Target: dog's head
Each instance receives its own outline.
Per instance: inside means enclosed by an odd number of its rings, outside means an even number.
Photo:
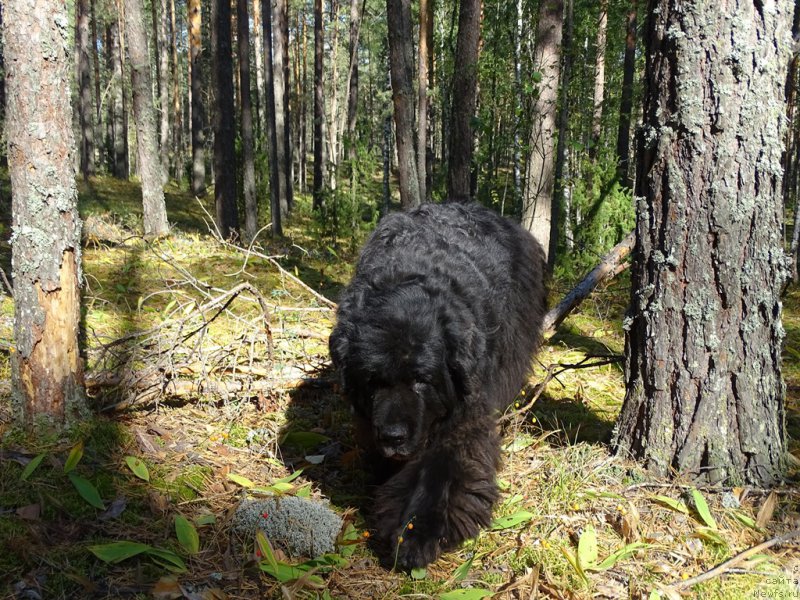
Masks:
[[[440,313],[431,306],[430,298],[419,297],[420,291],[413,290],[394,294],[370,305],[361,304],[356,311],[346,304],[340,305],[338,323],[331,336],[330,343],[331,355],[340,373],[343,390],[352,403],[358,419],[368,426],[374,447],[385,457],[400,460],[410,460],[426,447],[439,426],[450,418],[464,394],[462,370],[449,339],[448,328]]]

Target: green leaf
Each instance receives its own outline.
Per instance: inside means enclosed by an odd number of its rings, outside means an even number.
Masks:
[[[339,549],[339,553],[344,557],[350,557],[354,552],[360,537],[356,529],[352,523],[348,523],[345,529],[342,533],[338,541]]]
[[[673,510],[680,513],[688,515],[689,514],[689,510],[685,503],[680,500],[676,500],[666,496],[655,495],[650,498],[655,502]]]
[[[176,536],[181,546],[190,554],[196,554],[200,550],[199,536],[194,526],[188,519],[181,515],[175,516],[175,524]]]
[[[89,504],[97,509],[104,510],[105,508],[99,493],[94,485],[90,482],[74,473],[69,473],[68,476],[73,485],[84,500]]]
[[[443,593],[439,595],[439,600],[480,600],[490,596],[494,593],[486,589],[474,588],[467,589],[458,589]]]
[[[197,527],[202,527],[216,523],[216,515],[210,513],[208,514],[204,514],[197,517],[194,521]]]
[[[587,525],[581,534],[578,541],[577,560],[581,567],[585,570],[591,568],[596,564],[598,557],[598,548],[596,531],[592,525]]]
[[[455,570],[453,576],[453,580],[455,583],[459,583],[464,580],[467,576],[477,555],[473,554]]]
[[[164,549],[151,547],[146,551],[153,561],[154,562],[168,569],[173,572],[180,573],[186,572],[187,568],[183,560],[178,555],[171,551]]]
[[[424,566],[420,568],[415,568],[410,570],[410,575],[413,580],[424,580],[427,576],[427,570]]]
[[[574,570],[579,577],[588,585],[589,581],[580,563],[576,554],[574,555],[571,551],[561,545],[559,548],[562,553]]]
[[[110,543],[90,546],[87,548],[99,559],[108,563],[117,563],[147,551],[150,549],[150,545],[129,541],[118,541]]]
[[[282,478],[276,480],[273,484],[284,483],[289,483],[293,481],[299,477],[303,473],[303,469],[298,469],[291,474]]]
[[[311,484],[307,484],[297,489],[294,496],[305,498],[310,498],[311,496],[312,487]]]
[[[759,529],[755,520],[751,517],[740,511],[736,510],[729,510],[730,514],[738,521],[745,526],[754,530],[758,531]]]
[[[138,458],[133,456],[125,456],[125,462],[130,469],[138,478],[149,482],[150,478],[148,469],[144,462]]]
[[[718,529],[717,524],[711,513],[705,498],[699,490],[692,488],[691,493],[695,507],[703,522],[709,527],[713,529]]]
[[[25,467],[20,477],[22,481],[27,481],[28,479],[39,466],[46,455],[46,453],[41,453],[32,459]]]
[[[258,530],[256,533],[256,544],[261,557],[263,558],[262,563],[266,562],[275,572],[278,568],[278,564],[270,543],[266,536],[262,530]]]
[[[717,529],[708,527],[699,527],[696,532],[691,536],[693,536],[720,546],[725,546],[726,544],[725,540],[721,537],[720,533]]]
[[[306,577],[306,581],[318,586],[323,586],[324,582],[319,576],[313,575],[308,575],[308,570],[302,566],[296,566],[281,562],[278,563],[274,566],[263,561],[259,566],[263,571],[277,580],[281,583],[284,583]]]
[[[626,559],[635,554],[638,550],[650,547],[650,545],[640,542],[634,542],[619,549],[610,555],[591,570],[603,571],[611,568],[618,562]]]
[[[227,474],[228,479],[241,486],[245,488],[252,488],[256,485],[253,482],[245,477],[232,473]]]
[[[63,468],[64,473],[70,473],[77,465],[81,459],[83,455],[84,449],[84,442],[80,441],[72,448],[70,452]]]
[[[495,530],[500,530],[512,528],[523,523],[530,521],[535,515],[529,511],[521,510],[510,515],[494,519],[491,525],[490,529]]]

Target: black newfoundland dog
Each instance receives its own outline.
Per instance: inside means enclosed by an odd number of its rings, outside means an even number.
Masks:
[[[525,381],[539,337],[546,304],[543,250],[523,228],[476,204],[453,202],[440,205],[431,204],[385,217],[363,248],[355,275],[340,299],[337,324],[329,341],[334,364],[340,371],[343,390],[354,406],[357,440],[367,450],[375,478],[383,482],[376,492],[371,512],[372,543],[384,566],[408,569],[424,566],[490,524],[493,505],[497,498],[496,477],[500,455],[496,416],[509,405]]]

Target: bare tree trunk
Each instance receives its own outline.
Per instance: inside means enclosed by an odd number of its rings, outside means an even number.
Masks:
[[[350,7],[349,65],[346,86],[348,97],[348,106],[346,116],[347,120],[346,135],[342,136],[347,150],[347,160],[352,162],[356,156],[356,128],[358,113],[359,52],[361,19],[365,5],[365,0],[350,0]]]
[[[169,231],[162,183],[161,166],[158,159],[157,133],[150,75],[150,64],[144,27],[144,18],[142,0],[125,0],[125,19],[131,70],[131,82],[134,116],[136,122],[138,162],[142,186],[144,232],[147,237],[167,235]]]
[[[413,72],[413,44],[410,0],[387,0],[387,12],[389,55],[398,164],[398,174],[401,200],[401,204],[405,210],[418,206],[421,202],[419,178],[416,153],[414,145],[414,92],[412,84]]]
[[[470,183],[473,149],[473,136],[471,121],[474,117],[477,99],[477,70],[479,49],[481,4],[480,0],[461,0],[459,14],[457,44],[453,77],[450,137],[450,157],[448,173],[448,198],[467,198],[471,196],[471,187]]]
[[[599,13],[596,36],[596,47],[595,68],[591,138],[589,149],[589,158],[594,161],[598,153],[601,134],[605,84],[605,58],[607,34],[608,10],[608,0],[601,0],[599,4]]]
[[[175,0],[170,0],[169,31],[171,57],[170,76],[172,83],[172,104],[173,118],[172,141],[172,157],[171,166],[173,175],[176,181],[180,182],[183,177],[183,139],[183,113],[180,89],[179,70],[178,47],[177,42],[179,35],[177,28],[175,5]]]
[[[216,94],[213,124],[214,134],[214,156],[215,200],[217,223],[221,235],[225,240],[237,234],[239,226],[236,187],[236,156],[234,144],[235,135],[231,8],[230,0],[212,0],[211,35],[211,46],[213,61],[213,86]]]
[[[331,51],[330,59],[331,79],[332,84],[328,96],[328,103],[330,107],[329,117],[327,121],[330,125],[328,129],[328,154],[329,168],[328,172],[329,178],[329,185],[332,190],[337,190],[337,178],[339,167],[340,152],[337,123],[339,114],[338,77],[339,21],[338,23],[339,0],[329,0],[331,39],[330,43]]]
[[[252,0],[253,4],[252,12],[253,24],[253,33],[255,50],[254,55],[255,59],[256,81],[256,92],[255,97],[256,101],[257,117],[256,122],[260,137],[265,121],[265,99],[264,76],[263,54],[264,50],[262,15],[262,4],[261,0]]]
[[[202,50],[202,35],[201,26],[202,22],[201,5],[201,0],[187,0],[187,7],[189,30],[189,61],[191,77],[191,131],[192,153],[192,171],[191,190],[197,196],[203,196],[206,190],[205,179],[206,175],[205,156],[205,116],[202,95],[202,79],[200,55]]]
[[[159,130],[159,142],[162,179],[162,186],[168,182],[170,169],[170,131],[169,116],[170,112],[169,83],[169,69],[170,51],[167,34],[169,20],[167,0],[160,0],[160,8],[157,21],[158,29],[153,33],[156,44],[158,60],[160,121]],[[153,10],[155,15],[155,2],[153,2]]]
[[[781,289],[788,273],[781,240],[781,156],[785,123],[783,90],[789,58],[790,2],[762,4],[737,0],[726,3],[687,2],[677,6],[670,0],[659,0],[647,11],[644,121],[636,177],[637,215],[630,316],[626,328],[626,395],[613,440],[618,453],[640,459],[655,476],[686,475],[705,483],[771,485],[781,480],[786,462],[784,387],[781,375]]]
[[[92,99],[90,55],[90,9],[89,0],[78,0],[76,4],[77,17],[76,22],[76,41],[78,61],[77,67],[78,89],[78,118],[80,134],[80,171],[84,180],[88,180],[88,177],[95,174],[94,141],[94,109]]]
[[[627,18],[626,41],[623,70],[623,77],[617,145],[618,166],[617,175],[621,185],[626,188],[630,188],[632,183],[629,173],[630,155],[630,130],[633,106],[633,89],[635,70],[637,15],[637,0],[630,0],[630,7]]]
[[[552,268],[554,257],[554,247],[557,241],[550,233],[553,228],[554,152],[554,144],[559,81],[562,34],[563,0],[540,2],[534,58],[535,69],[540,73],[539,92],[534,104],[530,143],[530,155],[528,161],[523,201],[522,224],[542,245],[548,257],[548,265]]]
[[[93,142],[93,151],[96,170],[99,168],[98,161],[102,162],[102,113],[101,109],[102,101],[101,92],[100,57],[100,53],[97,48],[98,38],[97,22],[95,6],[96,0],[90,0],[91,43],[91,51],[93,67],[94,93],[93,101],[94,105]],[[107,47],[102,50],[107,52]]]
[[[12,193],[12,220],[15,233],[12,244],[12,266],[14,274],[15,350],[11,355],[14,406],[18,419],[41,432],[41,425],[60,427],[78,422],[88,413],[85,397],[83,366],[79,347],[81,258],[80,230],[73,158],[76,150],[71,121],[72,110],[68,93],[71,75],[65,3],[48,0],[4,0],[2,30],[7,72],[7,96],[6,133]]]
[[[562,57],[561,88],[564,92],[563,99],[558,110],[558,141],[556,151],[556,161],[554,169],[554,209],[559,213],[559,218],[551,220],[551,240],[558,235],[557,227],[559,220],[563,220],[565,244],[570,251],[573,245],[573,234],[572,221],[569,206],[570,194],[566,188],[564,175],[567,164],[569,141],[569,118],[570,110],[567,93],[570,83],[572,72],[573,33],[574,25],[574,0],[566,0],[566,7],[565,26],[562,47]]]
[[[428,179],[427,166],[427,156],[429,121],[428,108],[428,91],[430,83],[429,72],[430,55],[433,50],[433,0],[420,0],[419,11],[419,39],[418,62],[417,143],[417,169],[420,186],[420,198],[422,202],[429,199],[430,191],[427,186]]]
[[[322,0],[314,0],[314,57],[314,126],[313,139],[314,149],[313,200],[313,206],[315,210],[323,209],[325,196],[326,164],[325,137],[324,132],[325,118],[323,78],[324,62],[324,42]]]
[[[280,186],[282,180],[279,174],[277,151],[278,141],[277,137],[276,120],[274,78],[275,80],[273,57],[273,29],[272,25],[273,13],[270,0],[263,0],[262,7],[264,52],[267,130],[269,146],[270,196],[270,202],[272,222],[272,233],[274,237],[283,236]]]
[[[241,85],[241,123],[240,121],[243,165],[243,192],[245,204],[245,239],[248,243],[254,239],[258,229],[258,209],[257,204],[254,159],[254,132],[250,90],[250,62],[249,58],[250,44],[248,8],[248,0],[237,0],[237,20],[238,34],[237,38],[239,58],[239,69]]]
[[[273,60],[275,67],[273,75],[275,86],[276,133],[278,148],[278,167],[281,180],[281,206],[282,214],[286,215],[292,209],[293,199],[291,127],[288,55],[288,9],[287,0],[275,0],[273,28]]]
[[[301,193],[305,193],[306,177],[305,167],[306,137],[306,94],[307,90],[306,81],[306,38],[305,15],[304,10],[298,10],[296,28],[294,61],[295,104],[296,108],[293,114],[294,120],[293,133],[295,137],[296,175],[297,184]]]

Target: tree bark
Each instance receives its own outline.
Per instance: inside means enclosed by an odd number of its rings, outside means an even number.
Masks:
[[[348,76],[348,101],[346,137],[347,159],[352,162],[356,158],[358,105],[359,83],[359,52],[361,21],[365,5],[365,0],[351,0],[350,7],[349,67]]]
[[[237,23],[238,33],[237,37],[239,60],[239,70],[241,86],[241,97],[240,101],[241,117],[240,124],[242,151],[242,181],[245,206],[245,239],[248,243],[254,239],[258,229],[258,210],[256,192],[254,157],[254,134],[253,115],[250,90],[250,39],[248,9],[248,0],[237,0]]]
[[[265,99],[263,54],[264,49],[261,0],[252,0],[253,4],[252,14],[253,22],[253,33],[255,50],[254,55],[255,59],[256,81],[256,91],[255,95],[257,111],[257,117],[256,121],[259,131],[263,131],[265,120]]]
[[[787,261],[781,246],[781,154],[785,122],[783,91],[789,55],[791,14],[787,3],[763,4],[737,0],[718,3],[657,1],[649,12],[646,33],[646,93],[636,181],[637,213],[630,316],[626,324],[626,396],[613,441],[617,452],[641,460],[654,475],[684,474],[709,483],[771,485],[779,481],[785,466],[784,386],[781,376],[780,354],[782,338],[780,289],[787,276]]]
[[[554,171],[554,202],[556,209],[560,211],[560,219],[551,219],[551,241],[558,235],[558,222],[562,219],[564,232],[565,246],[569,252],[573,247],[573,231],[570,207],[570,191],[566,183],[565,172],[567,165],[569,142],[569,126],[570,104],[567,97],[572,74],[572,61],[574,25],[574,0],[566,0],[565,28],[563,32],[562,55],[561,89],[564,90],[563,99],[558,109],[557,123],[558,131],[558,138]]]
[[[56,427],[72,424],[85,417],[88,411],[85,399],[83,366],[79,348],[81,259],[80,232],[73,156],[76,151],[69,96],[71,65],[65,3],[48,0],[5,0],[3,4],[3,47],[6,59],[7,112],[6,133],[12,193],[12,265],[14,276],[15,348],[11,355],[13,399],[17,416],[23,423],[39,428],[43,420]]]
[[[265,73],[266,108],[267,131],[269,145],[270,201],[272,224],[272,233],[274,237],[282,236],[282,217],[280,188],[281,180],[279,173],[277,150],[278,143],[276,126],[275,103],[273,48],[273,29],[272,25],[273,13],[270,0],[263,0],[262,8]]]
[[[175,4],[175,0],[170,0],[169,31],[171,56],[170,71],[170,76],[172,83],[172,107],[173,117],[172,140],[172,152],[171,169],[174,179],[179,182],[183,180],[183,142],[184,138],[183,131],[183,107],[181,96],[179,73],[178,42],[179,34],[177,27]]]
[[[289,210],[292,180],[291,174],[290,137],[287,85],[287,70],[288,66],[285,62],[288,39],[287,7],[286,0],[274,0],[272,23],[273,79],[276,140],[275,150],[277,161],[279,198],[282,217],[286,216]]]
[[[414,127],[415,121],[413,79],[413,44],[410,0],[387,0],[387,16],[389,56],[394,113],[400,195],[402,208],[407,210],[421,204],[419,176],[417,169],[417,158],[414,143]]]
[[[605,60],[608,19],[608,0],[601,0],[599,4],[599,12],[596,36],[596,48],[594,82],[591,139],[589,147],[589,157],[593,161],[597,158],[602,128],[602,120],[605,89]]]
[[[448,173],[448,198],[469,198],[471,194],[471,174],[473,150],[473,135],[471,122],[475,114],[477,99],[477,72],[480,36],[480,24],[481,4],[480,0],[460,0],[457,41],[452,88],[452,103],[449,150],[450,154]]]
[[[202,73],[200,56],[202,49],[202,23],[201,0],[187,0],[187,8],[189,31],[189,57],[191,80],[191,134],[192,156],[192,172],[191,185],[192,193],[198,196],[203,196],[206,190],[205,179],[206,175],[205,156],[205,116],[202,95]]]
[[[324,68],[324,42],[322,0],[314,0],[314,123],[313,140],[314,162],[313,185],[313,209],[318,210],[323,209],[325,197],[326,164],[325,137],[324,133],[325,123],[324,92],[323,82]]]
[[[96,170],[94,152],[94,108],[92,98],[90,52],[90,9],[89,0],[77,0],[76,7],[77,14],[76,25],[77,66],[78,108],[78,117],[80,136],[80,171],[83,179],[88,180],[89,176],[94,175]]]
[[[522,225],[540,242],[546,254],[551,269],[555,253],[556,238],[550,234],[555,225],[551,222],[555,216],[553,204],[554,176],[554,144],[559,83],[562,30],[563,0],[545,0],[540,3],[534,58],[534,69],[541,74],[538,95],[534,103],[530,141],[530,154],[527,166],[526,181],[523,196]]]
[[[419,11],[418,82],[417,125],[417,171],[420,187],[420,201],[426,201],[429,197],[430,191],[427,186],[428,177],[427,170],[427,156],[429,121],[428,106],[428,90],[430,85],[429,70],[429,65],[433,48],[433,0],[420,0]]]
[[[211,35],[211,46],[213,61],[213,85],[215,92],[215,106],[213,123],[214,135],[214,154],[215,200],[217,224],[221,235],[225,240],[238,233],[239,225],[236,188],[236,156],[234,144],[235,135],[231,8],[229,0],[212,0]]]
[[[170,170],[170,125],[169,121],[170,109],[169,63],[170,59],[170,47],[167,33],[169,28],[168,21],[169,17],[167,0],[160,0],[157,20],[158,28],[154,33],[156,44],[158,60],[159,96],[160,118],[159,123],[159,143],[162,179],[162,186],[168,182]],[[152,10],[156,12],[154,1]]]
[[[635,69],[637,15],[637,0],[630,0],[630,7],[626,22],[626,38],[623,69],[623,78],[620,105],[620,112],[617,143],[617,153],[618,159],[617,176],[621,186],[625,188],[630,188],[632,183],[629,173],[630,155],[630,130],[633,107],[633,90]]]
[[[137,137],[138,164],[142,187],[144,233],[149,237],[167,235],[169,231],[162,182],[161,166],[159,160],[154,106],[152,102],[152,90],[150,72],[150,64],[144,27],[144,16],[142,0],[125,0],[125,20],[131,71],[131,82],[134,117],[136,123]]]

